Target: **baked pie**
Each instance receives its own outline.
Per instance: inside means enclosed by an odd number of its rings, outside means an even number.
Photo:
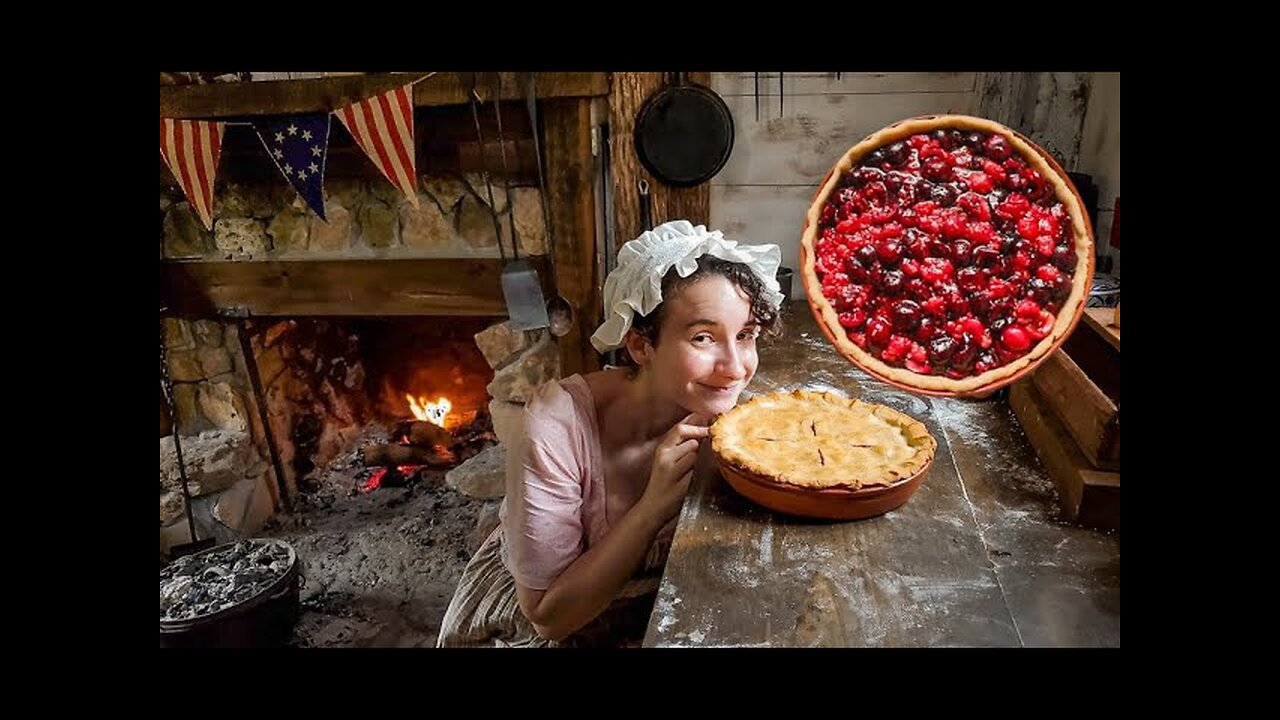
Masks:
[[[712,449],[723,468],[745,474],[757,481],[770,482],[797,489],[816,490],[839,489],[855,491],[873,486],[890,486],[919,475],[932,461],[938,445],[923,423],[889,407],[846,398],[834,393],[797,390],[756,396],[719,417],[710,429]]]
[[[822,183],[808,212],[802,242],[802,276],[815,317],[840,352],[875,377],[928,394],[971,395],[995,390],[1038,363],[1069,334],[1084,307],[1093,271],[1093,237],[1085,209],[1072,182],[1055,162],[1026,138],[997,123],[967,116],[945,115],[906,120],[880,130],[848,150]]]

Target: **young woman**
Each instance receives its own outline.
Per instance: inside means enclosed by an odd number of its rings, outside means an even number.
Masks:
[[[507,494],[500,513],[502,521],[469,562],[442,624],[438,646],[578,646],[636,644],[642,638],[680,509],[700,447],[713,418],[733,407],[757,368],[757,337],[777,332],[781,295],[775,276],[781,253],[776,245],[743,246],[687,221],[672,221],[625,244],[604,288],[606,321],[591,338],[598,351],[625,348],[630,365],[545,383],[526,406],[523,446],[508,448]]]

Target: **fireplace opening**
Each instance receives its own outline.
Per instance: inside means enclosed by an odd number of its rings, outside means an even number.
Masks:
[[[495,319],[467,317],[400,317],[394,318],[297,318],[274,321],[255,335],[252,345],[273,433],[288,486],[303,491],[313,489],[314,473],[354,446],[361,446],[361,460],[370,471],[363,484],[369,488],[404,482],[417,467],[447,468],[467,459],[480,437],[490,434],[487,387],[495,375],[474,338]]]
[[[163,324],[175,400],[172,418],[161,406],[161,568],[171,560],[170,549],[191,539],[173,444],[173,430],[181,431],[183,460],[190,482],[192,518],[200,536],[223,544],[251,538],[275,538],[295,547],[306,583],[300,596],[302,610],[294,645],[383,641],[382,633],[430,643],[468,559],[499,524],[509,448],[523,432],[524,406],[541,384],[561,376],[559,346],[546,330],[518,331],[500,316],[298,316],[235,320],[166,318]]]

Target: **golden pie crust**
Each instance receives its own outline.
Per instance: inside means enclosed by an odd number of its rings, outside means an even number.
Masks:
[[[844,397],[834,393],[797,390],[756,396],[719,417],[710,430],[713,451],[721,461],[764,480],[810,489],[840,488],[854,490],[869,486],[887,486],[911,477],[929,465],[938,445],[923,423],[891,408]]]
[[[1001,385],[1025,368],[1041,360],[1066,337],[1078,319],[1092,283],[1094,256],[1093,240],[1083,203],[1055,164],[1051,165],[1023,136],[993,121],[962,115],[937,115],[901,121],[876,132],[851,148],[841,159],[819,189],[808,211],[802,241],[802,277],[810,303],[839,351],[871,374],[899,385],[933,394],[970,394]],[[842,177],[856,167],[864,156],[877,149],[921,133],[927,133],[946,128],[977,131],[1003,136],[1023,159],[1047,180],[1070,218],[1077,260],[1073,275],[1071,292],[1058,313],[1052,331],[1024,355],[1007,364],[977,375],[959,379],[917,373],[889,365],[852,342],[839,322],[837,312],[823,294],[821,283],[815,270],[816,246],[822,210],[832,192],[839,188]]]

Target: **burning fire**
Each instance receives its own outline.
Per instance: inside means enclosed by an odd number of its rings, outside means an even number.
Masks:
[[[405,394],[413,414],[418,420],[426,421],[441,427],[445,426],[445,420],[452,407],[452,403],[446,398],[442,396],[433,404],[424,397],[415,398],[412,394]]]

